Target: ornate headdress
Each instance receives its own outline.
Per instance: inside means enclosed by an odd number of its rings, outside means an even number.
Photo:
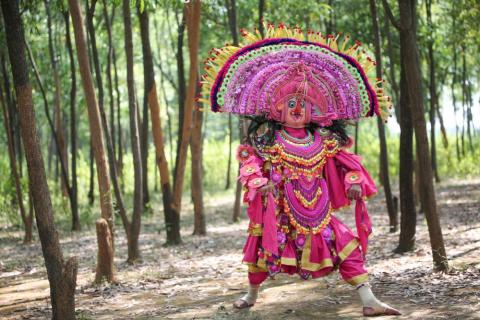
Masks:
[[[213,48],[205,62],[205,71],[201,80],[202,87],[201,96],[197,99],[209,104],[213,112],[228,112],[243,115],[265,115],[271,119],[281,121],[284,102],[291,97],[300,96],[308,102],[310,106],[307,110],[307,116],[311,122],[322,124],[338,119],[355,119],[377,115],[386,121],[391,107],[390,97],[384,95],[384,80],[375,77],[375,61],[369,57],[361,47],[359,41],[347,47],[350,38],[347,34],[339,42],[339,35],[323,35],[309,30],[306,38],[298,26],[292,30],[281,23],[276,29],[273,24],[265,24],[266,34],[263,40],[258,30],[253,34],[241,29],[244,43],[241,47],[227,45],[221,48]]]

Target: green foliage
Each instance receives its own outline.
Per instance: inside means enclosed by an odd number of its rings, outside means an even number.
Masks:
[[[434,43],[438,90],[442,95],[455,75],[457,84],[453,87],[458,109],[463,96],[462,83],[475,95],[478,90],[480,34],[478,27],[480,7],[476,0],[432,1],[433,29],[427,26],[424,1],[418,3],[418,32],[425,90],[428,86],[428,66],[426,62],[426,44],[431,39]],[[166,146],[166,155],[171,172],[174,166],[179,123],[179,95],[177,55],[178,33],[182,19],[184,2],[179,0],[130,0],[132,7],[138,6],[150,14],[150,36]],[[369,5],[367,1],[306,1],[283,0],[265,2],[264,20],[277,24],[281,22],[293,26],[325,32],[329,25],[337,32],[347,33],[364,43],[366,48],[373,48]],[[120,0],[105,1],[109,17],[115,11],[112,32],[118,70],[119,94],[113,93],[115,102],[120,101],[120,122],[122,129],[124,165],[121,182],[127,207],[131,211],[133,188],[133,165],[130,150],[126,81],[123,20]],[[203,186],[207,196],[225,192],[228,156],[228,116],[206,112],[204,118]],[[52,117],[54,106],[54,83],[48,49],[48,36],[44,1],[35,0],[21,3],[26,39],[32,51],[45,87]],[[89,155],[90,133],[84,96],[78,71],[77,80],[78,180],[79,211],[82,225],[93,228],[95,220],[99,215],[97,181],[95,177],[96,202],[92,207],[88,203],[87,195],[89,188]],[[53,168],[47,171],[55,209],[55,221],[68,230],[70,222],[69,204],[61,194],[54,168],[56,157],[50,147],[51,133],[47,124],[43,99],[32,71],[30,76],[36,113],[36,119],[46,165],[50,156]],[[204,0],[202,5],[200,47],[199,54],[202,62],[210,49],[233,41],[228,24],[226,4],[225,0]],[[71,79],[69,61],[65,43],[65,25],[62,13],[67,8],[65,0],[50,0],[54,43],[61,82],[61,106],[67,129],[70,123],[70,93]],[[437,138],[438,167],[441,178],[468,178],[480,174],[476,160],[480,155],[480,138],[474,137],[474,153],[467,152],[457,160],[454,137],[450,135],[450,148],[445,149]],[[21,222],[14,200],[15,194],[7,153],[0,154],[0,170],[3,175],[0,181],[0,221],[20,226]],[[361,121],[358,143],[363,163],[378,182],[378,169],[379,148],[376,119]],[[103,2],[97,2],[94,18],[100,63],[103,72],[104,102],[108,119],[110,116],[109,99],[106,71],[108,48]],[[399,80],[400,63],[398,32],[390,25],[393,47],[392,60],[387,59],[384,10],[377,0],[377,6],[382,37],[383,64],[386,77],[391,81],[390,69],[394,69],[393,75]],[[138,106],[143,104],[143,65],[137,10],[132,10],[135,72]],[[251,30],[259,26],[258,1],[236,0],[237,27]],[[399,152],[399,133],[387,131],[389,171],[393,184],[398,182]],[[156,206],[160,203],[161,194],[158,174],[153,173],[156,169],[153,143],[150,136],[150,148],[148,164],[150,193]],[[191,172],[189,158],[186,168],[184,190],[187,198],[190,190]],[[238,165],[232,154],[231,189],[226,191],[232,193],[235,185]],[[188,40],[185,32],[183,44],[184,70],[189,68]],[[238,119],[233,117],[233,154],[239,140]],[[28,208],[26,169],[24,163],[22,177],[26,207]],[[0,26],[0,52],[6,55],[3,26]],[[466,60],[465,81],[462,80],[462,53]],[[390,1],[394,15],[398,17],[397,1]],[[453,49],[457,54],[457,69],[452,69]],[[156,180],[158,192],[152,191]],[[425,91],[424,96],[426,103],[429,94]],[[4,125],[0,125],[3,140]],[[445,103],[443,108],[453,108]],[[446,126],[452,119],[445,119]]]

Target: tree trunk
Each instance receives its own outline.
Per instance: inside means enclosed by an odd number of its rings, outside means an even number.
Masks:
[[[416,221],[416,214],[413,187],[413,175],[414,171],[413,154],[413,130],[410,99],[408,93],[408,85],[406,81],[405,68],[403,54],[400,55],[401,63],[400,75],[399,106],[397,116],[401,131],[400,134],[400,154],[399,177],[400,199],[400,209],[401,213],[399,243],[394,252],[401,253],[412,251],[415,245]],[[387,2],[383,0],[383,5],[387,16],[392,20],[395,19],[387,13],[391,12]],[[405,47],[404,42],[404,38],[400,38],[401,43],[401,47]],[[391,64],[392,60],[393,52],[389,52]],[[391,21],[394,26],[398,28],[398,23]]]
[[[122,128],[120,119],[121,115],[120,109],[121,110],[120,96],[119,83],[117,67],[116,60],[117,62],[115,47],[113,47],[112,54],[113,65],[114,71],[114,80],[116,96],[116,103],[117,111],[116,109],[117,120],[116,118],[117,124],[117,137],[118,153],[117,160],[118,166],[118,171],[119,177],[123,177],[123,149],[122,132]],[[112,137],[115,141],[115,137],[112,130]],[[113,11],[112,13],[112,20],[113,18]]]
[[[359,124],[357,121],[355,124],[355,128],[354,132],[355,138],[354,153],[357,154],[358,154],[359,142]]]
[[[95,197],[94,196],[95,192],[94,187],[94,178],[95,174],[94,167],[94,163],[93,144],[92,140],[90,137],[89,150],[89,188],[87,196],[89,200],[89,205],[93,207]]]
[[[95,76],[98,93],[98,103],[100,108],[103,108],[104,104],[104,95],[102,74],[96,40],[96,32],[93,19],[95,12],[97,0],[91,0],[89,7],[88,5],[89,1],[87,1],[88,10],[86,16],[86,20],[87,30],[90,42],[89,42],[92,54],[93,63],[95,72]]]
[[[70,32],[70,16],[68,11],[64,11],[63,14],[65,22],[66,36],[66,42],[70,63],[71,86],[70,91],[70,122],[71,156],[71,180],[72,184],[71,189],[71,196],[72,206],[76,209],[72,211],[72,230],[77,231],[81,230],[81,224],[78,212],[78,194],[77,171],[77,146],[76,101],[76,73],[73,49]]]
[[[141,222],[141,218],[143,211],[143,204],[142,161],[140,147],[140,140],[138,126],[138,110],[135,95],[134,70],[132,31],[131,21],[130,0],[123,0],[123,5],[124,37],[125,49],[127,64],[127,83],[129,107],[130,128],[131,146],[133,158],[134,172],[134,189],[133,214],[131,224],[130,236],[128,238],[128,261],[132,263],[141,258],[138,246],[138,239],[140,231]]]
[[[440,182],[437,168],[436,145],[435,115],[435,112],[438,98],[436,91],[436,81],[435,64],[433,47],[434,39],[434,27],[432,23],[431,12],[431,8],[432,0],[426,0],[425,4],[427,13],[428,37],[428,53],[429,75],[430,79],[429,84],[430,106],[429,110],[430,132],[430,140],[431,146],[430,151],[431,163],[436,183]]]
[[[32,53],[26,41],[24,42],[25,46],[29,55],[29,58],[36,76],[37,82],[43,97],[44,103],[45,112],[49,126],[51,130],[52,136],[56,146],[62,146],[56,127],[59,127],[54,122],[50,115],[49,106],[45,89]],[[78,215],[78,207],[74,201],[72,196],[72,192],[70,184],[69,184],[67,168],[67,163],[65,160],[60,148],[56,147],[55,150],[57,153],[57,159],[60,164],[60,169],[65,188],[69,197],[70,208],[73,216]],[[63,135],[63,129],[60,123],[61,134]],[[64,150],[65,154],[66,156],[66,150]],[[57,114],[58,110],[54,113]]]
[[[259,16],[258,23],[259,27],[259,31],[263,39],[264,35],[264,31],[263,22],[265,7],[265,0],[259,0],[258,10]]]
[[[393,97],[395,102],[394,105],[395,114],[395,118],[398,124],[400,124],[399,98],[400,94],[395,71],[395,66],[394,53],[392,39],[390,29],[390,23],[388,18],[384,18],[384,31],[386,38],[387,49],[389,64],[388,68],[390,81],[389,81],[391,85]]]
[[[422,82],[416,35],[416,27],[417,23],[416,10],[416,0],[411,0],[405,1],[399,0],[400,21],[401,25],[400,32],[402,54],[409,99],[412,107],[412,117],[415,130],[415,134],[419,168],[422,174],[420,177],[420,194],[424,208],[427,221],[430,238],[434,268],[439,271],[444,271],[448,270],[448,262],[444,245],[437,208],[433,183],[433,176],[430,156],[428,144],[428,137],[425,123],[422,90]]]
[[[108,282],[114,282],[113,274],[114,276],[113,264],[109,262],[112,261],[114,257],[113,246],[113,240],[112,235],[109,228],[108,223],[105,219],[101,218],[96,221],[96,229],[98,248],[97,258],[98,264],[97,262],[95,282],[99,284],[104,276]]]
[[[167,118],[167,129],[169,145],[173,146],[173,138],[171,122],[171,117],[170,113],[168,109],[169,104],[166,92],[165,85],[165,77],[162,66],[163,62],[162,61],[161,51],[160,50],[161,46],[159,43],[160,36],[156,18],[154,22],[156,34],[155,36],[157,40],[156,42],[158,59],[159,59],[159,63],[157,65],[161,73],[160,84],[162,95],[165,106]],[[170,163],[174,163],[173,148],[171,146],[169,156],[170,158]],[[178,90],[176,90],[176,91],[178,95]]]
[[[385,127],[380,118],[377,118],[377,124],[380,143],[380,173],[385,195],[389,219],[390,232],[396,232],[398,222],[392,196],[389,174],[388,155],[385,133]],[[380,79],[383,77],[382,72],[382,64],[380,32],[378,24],[377,11],[375,0],[370,0],[370,10],[372,17],[372,23],[374,36],[376,68],[376,76]]]
[[[399,168],[400,196],[401,223],[400,228],[399,244],[395,251],[401,253],[413,250],[415,245],[416,221],[417,216],[415,206],[415,199],[413,189],[413,174],[415,170],[413,160],[413,130],[410,101],[407,92],[407,86],[403,61],[401,57],[402,62],[400,80],[400,101],[399,106],[400,122],[399,120],[401,130],[400,135],[400,164]]]
[[[102,0],[103,4],[103,16],[105,21],[107,32],[108,40],[108,44],[107,63],[106,70],[108,86],[109,102],[109,107],[110,111],[109,118],[110,123],[109,128],[110,133],[111,137],[113,137],[112,141],[113,155],[116,156],[115,130],[115,103],[113,91],[112,66],[113,52],[112,27],[114,16],[115,10],[115,6],[112,6],[112,11],[111,18],[109,18],[108,13],[106,0]],[[109,156],[110,159],[110,153]]]
[[[50,58],[54,80],[55,90],[54,98],[55,112],[55,131],[56,137],[55,139],[58,156],[61,160],[62,171],[67,171],[61,175],[61,188],[64,196],[68,196],[70,192],[68,185],[68,167],[67,146],[63,132],[62,119],[61,97],[60,78],[57,63],[57,58],[53,43],[51,14],[50,9],[50,0],[45,0],[44,3],[47,17],[48,39],[48,43]]]
[[[238,39],[236,11],[236,0],[226,0],[226,5],[228,16],[228,22],[229,28],[231,33],[234,46],[238,46]],[[231,178],[232,156],[233,130],[232,116],[230,112],[228,115],[228,127],[229,137],[228,144],[229,142],[228,155],[226,181],[225,189],[228,190],[231,186]],[[263,25],[260,20],[259,25],[261,29],[261,33],[263,36]],[[263,6],[263,4],[259,3],[259,10],[261,5]]]
[[[70,258],[65,264],[54,222],[54,215],[46,177],[44,164],[36,125],[32,94],[32,89],[29,82],[24,43],[24,34],[17,1],[2,0],[1,3],[6,33],[7,43],[15,90],[18,101],[21,133],[28,168],[29,182],[35,208],[36,220],[48,277],[50,285],[50,293],[52,309],[52,319],[66,320],[75,319],[75,293],[77,269],[77,262],[75,257]]]
[[[227,166],[226,179],[225,190],[229,190],[231,183],[231,177],[230,179],[231,174],[232,158],[233,128],[232,121],[232,116],[230,112],[228,115],[228,139],[228,155]]]
[[[144,85],[144,91],[143,114],[141,124],[141,138],[140,136],[141,148],[142,177],[143,189],[143,198],[142,200],[144,208],[146,208],[150,198],[148,188],[148,147],[149,123],[148,114],[149,108],[148,103],[149,87]],[[148,29],[148,14],[145,7],[143,10],[145,12],[140,12],[140,2],[138,5],[138,13],[141,25],[146,23]],[[144,59],[144,83],[147,83],[151,79],[147,79],[147,76],[151,76],[146,74],[145,61]],[[144,40],[144,36],[142,36],[142,46],[143,54],[145,57]],[[150,43],[148,43],[148,50],[151,57],[151,50]],[[154,59],[150,58],[152,65],[152,71],[153,69],[153,60]],[[148,36],[148,30],[147,32],[147,38]]]
[[[91,139],[97,170],[97,177],[99,186],[101,214],[103,219],[107,221],[109,229],[112,239],[111,243],[107,242],[103,243],[101,239],[97,239],[99,245],[102,243],[108,247],[103,248],[105,252],[112,250],[113,253],[114,248],[113,240],[114,236],[113,228],[114,224],[113,221],[114,217],[110,186],[110,176],[105,154],[104,142],[99,110],[89,64],[85,32],[83,28],[83,21],[80,6],[77,0],[69,0],[69,8],[72,18],[80,72],[87,105],[88,114],[91,136],[96,138]],[[112,253],[111,259],[105,260],[97,268],[101,273],[96,275],[96,279],[101,279],[105,277],[110,281],[114,280],[113,257]]]
[[[160,175],[162,191],[162,199],[163,203],[167,237],[167,244],[175,244],[180,242],[180,235],[172,232],[179,229],[172,228],[172,221],[174,218],[174,213],[172,209],[172,193],[168,165],[165,154],[165,150],[163,134],[161,123],[159,99],[157,93],[155,79],[155,75],[153,67],[153,60],[149,35],[149,21],[148,12],[144,10],[143,12],[139,12],[142,46],[144,70],[144,83],[147,94],[147,100],[151,115],[150,116],[152,127],[152,132],[156,155],[156,162]]]
[[[177,146],[175,163],[174,172],[174,185],[178,184],[177,183],[176,178],[177,176],[178,166],[180,158],[179,158],[181,146],[183,142],[183,132],[184,130],[183,125],[185,121],[185,112],[186,84],[184,66],[183,48],[185,28],[186,26],[186,14],[184,9],[181,22],[178,26],[177,52],[176,55],[177,66],[178,88],[178,97],[179,111],[177,137]]]
[[[31,215],[27,216],[23,200],[22,188],[20,176],[17,165],[17,159],[15,153],[14,141],[12,133],[11,126],[12,121],[7,108],[5,99],[3,93],[2,86],[0,86],[0,103],[2,107],[3,112],[4,126],[6,133],[7,138],[8,154],[10,162],[10,166],[15,186],[16,195],[16,199],[20,213],[21,218],[24,225],[24,229],[25,233],[23,243],[26,244],[31,243],[33,239],[32,232],[32,227],[33,223]]]
[[[173,198],[173,208],[176,225],[174,227],[179,228],[182,194],[184,178],[184,173],[186,164],[188,148],[192,129],[192,113],[195,102],[195,95],[197,84],[198,52],[200,32],[200,11],[201,5],[200,0],[193,0],[185,5],[185,11],[189,48],[190,63],[188,88],[184,105],[185,109],[182,127],[181,143],[177,157],[177,162]],[[180,234],[178,229],[178,235]]]
[[[206,227],[203,202],[202,169],[203,158],[202,153],[203,146],[202,139],[203,112],[198,109],[194,110],[193,128],[190,142],[191,158],[191,191],[194,208],[194,228],[193,235],[206,235]]]
[[[228,22],[233,42],[234,45],[238,46],[238,30],[237,25],[236,4],[236,0],[227,0]],[[235,197],[232,216],[232,222],[238,222],[241,212],[242,188],[241,184],[238,180],[235,184]],[[261,35],[264,36],[263,23],[263,18],[265,7],[265,0],[259,0],[259,19],[258,24]],[[247,127],[246,120],[240,116],[239,123],[239,135],[242,142],[245,135],[245,128]],[[229,148],[229,163],[230,161],[232,152]],[[228,179],[230,179],[230,169],[228,172]],[[240,167],[238,164],[237,169],[238,174]],[[229,122],[229,129],[231,126]],[[229,143],[231,144],[231,140]]]

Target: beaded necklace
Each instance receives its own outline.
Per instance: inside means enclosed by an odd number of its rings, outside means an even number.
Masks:
[[[283,141],[294,145],[306,147],[310,146],[314,141],[314,135],[309,131],[307,131],[307,136],[303,138],[297,138],[290,135],[286,130],[282,128],[282,130],[280,130],[280,135]]]

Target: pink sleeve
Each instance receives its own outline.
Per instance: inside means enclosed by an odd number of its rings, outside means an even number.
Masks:
[[[360,161],[360,157],[344,150],[341,150],[332,157],[328,158],[325,168],[325,175],[327,182],[333,208],[337,209],[350,204],[350,201],[347,196],[347,192],[353,183],[361,186],[362,197],[356,199],[355,212],[355,217],[357,233],[364,257],[367,252],[368,242],[368,238],[373,229],[363,197],[368,197],[374,195],[377,191],[376,187],[372,179],[366,170],[362,165]]]
[[[347,196],[347,191],[355,181],[346,181],[345,177],[354,174],[361,177],[358,184],[360,185],[362,193],[362,197],[369,197],[377,193],[377,189],[373,180],[361,163],[359,156],[344,150],[340,150],[336,155],[328,159],[325,168],[325,175],[327,182],[333,208],[337,209],[350,204],[350,201]]]

